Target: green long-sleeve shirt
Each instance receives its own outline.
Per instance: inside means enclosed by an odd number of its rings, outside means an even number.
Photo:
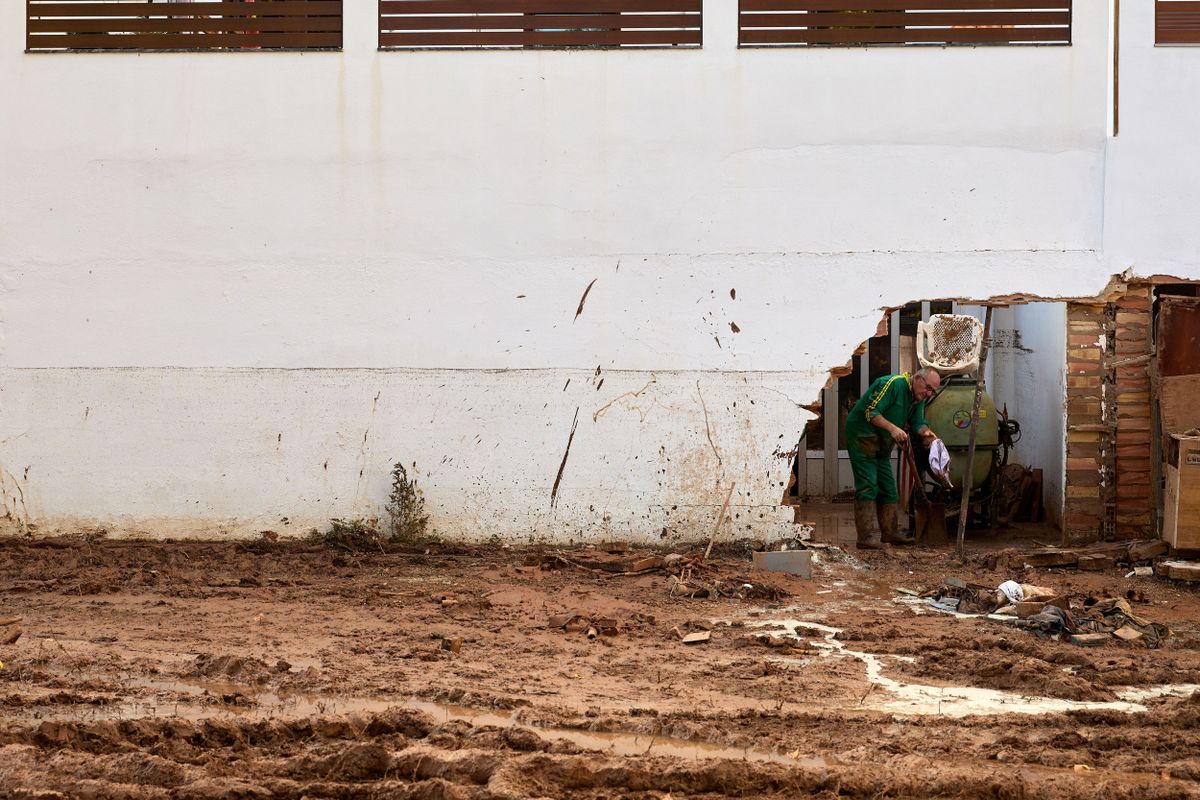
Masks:
[[[881,415],[892,424],[915,433],[928,425],[924,415],[925,401],[914,402],[911,378],[907,373],[880,377],[871,384],[867,391],[855,404],[847,417],[846,428],[848,437],[866,436],[873,433],[882,434],[870,421],[875,417]]]

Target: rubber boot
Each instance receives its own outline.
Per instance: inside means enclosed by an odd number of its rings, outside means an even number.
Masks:
[[[887,504],[879,503],[876,508],[882,541],[887,544],[913,544],[915,540],[910,533],[900,534],[898,528],[899,504]]]
[[[856,548],[870,550],[881,550],[882,546],[874,501],[855,501]]]

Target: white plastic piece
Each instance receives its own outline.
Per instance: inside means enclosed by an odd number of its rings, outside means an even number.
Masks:
[[[938,314],[932,315],[928,323],[918,323],[916,340],[918,360],[922,366],[935,368],[943,377],[958,373],[975,374],[978,370],[983,338],[983,325],[977,318],[967,315]]]

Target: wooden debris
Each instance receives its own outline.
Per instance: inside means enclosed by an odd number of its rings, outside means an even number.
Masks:
[[[1101,554],[1093,555],[1089,554],[1079,556],[1077,565],[1080,570],[1089,571],[1102,571],[1112,569],[1115,565],[1115,561],[1112,556]]]
[[[0,634],[0,645],[9,645],[13,644],[21,637],[23,630],[19,627],[12,627],[6,626],[7,630],[2,634]]]
[[[1169,550],[1169,546],[1165,541],[1159,540],[1149,540],[1145,541],[1134,542],[1129,545],[1128,556],[1131,562],[1147,561],[1161,555],[1166,555]]]
[[[1114,636],[1126,641],[1134,641],[1142,638],[1142,633],[1133,627],[1126,625],[1114,631]]]
[[[1200,562],[1192,562],[1174,560],[1163,562],[1158,566],[1158,575],[1175,579],[1195,582],[1200,580]]]
[[[18,616],[2,619],[0,619],[0,627],[18,624],[22,621],[22,617]]]
[[[1079,646],[1092,647],[1101,646],[1111,639],[1110,634],[1094,633],[1087,633],[1083,634],[1077,634],[1070,637],[1070,642]]]
[[[1035,567],[1073,567],[1078,563],[1079,557],[1075,551],[1061,550],[1057,548],[1048,548],[1024,554],[1022,558],[1029,565]]]
[[[694,644],[708,642],[711,638],[711,631],[705,630],[685,633],[677,627],[675,631],[683,644]]]
[[[1046,605],[1045,601],[1022,601],[1016,604],[1016,611],[1019,619],[1027,619],[1041,612]]]

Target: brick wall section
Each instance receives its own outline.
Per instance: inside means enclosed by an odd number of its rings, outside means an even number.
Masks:
[[[1112,511],[1114,489],[1112,482],[1114,432],[1112,416],[1112,386],[1105,363],[1106,348],[1112,325],[1104,304],[1069,303],[1067,341],[1067,464],[1063,535],[1067,542],[1094,541],[1103,537]]]
[[[1111,357],[1116,400],[1115,469],[1116,480],[1115,537],[1122,539],[1152,537],[1156,531],[1151,482],[1152,471],[1150,442],[1152,405],[1148,367],[1152,348],[1151,335],[1151,286],[1147,284],[1131,284],[1126,293],[1115,301],[1115,332]]]

